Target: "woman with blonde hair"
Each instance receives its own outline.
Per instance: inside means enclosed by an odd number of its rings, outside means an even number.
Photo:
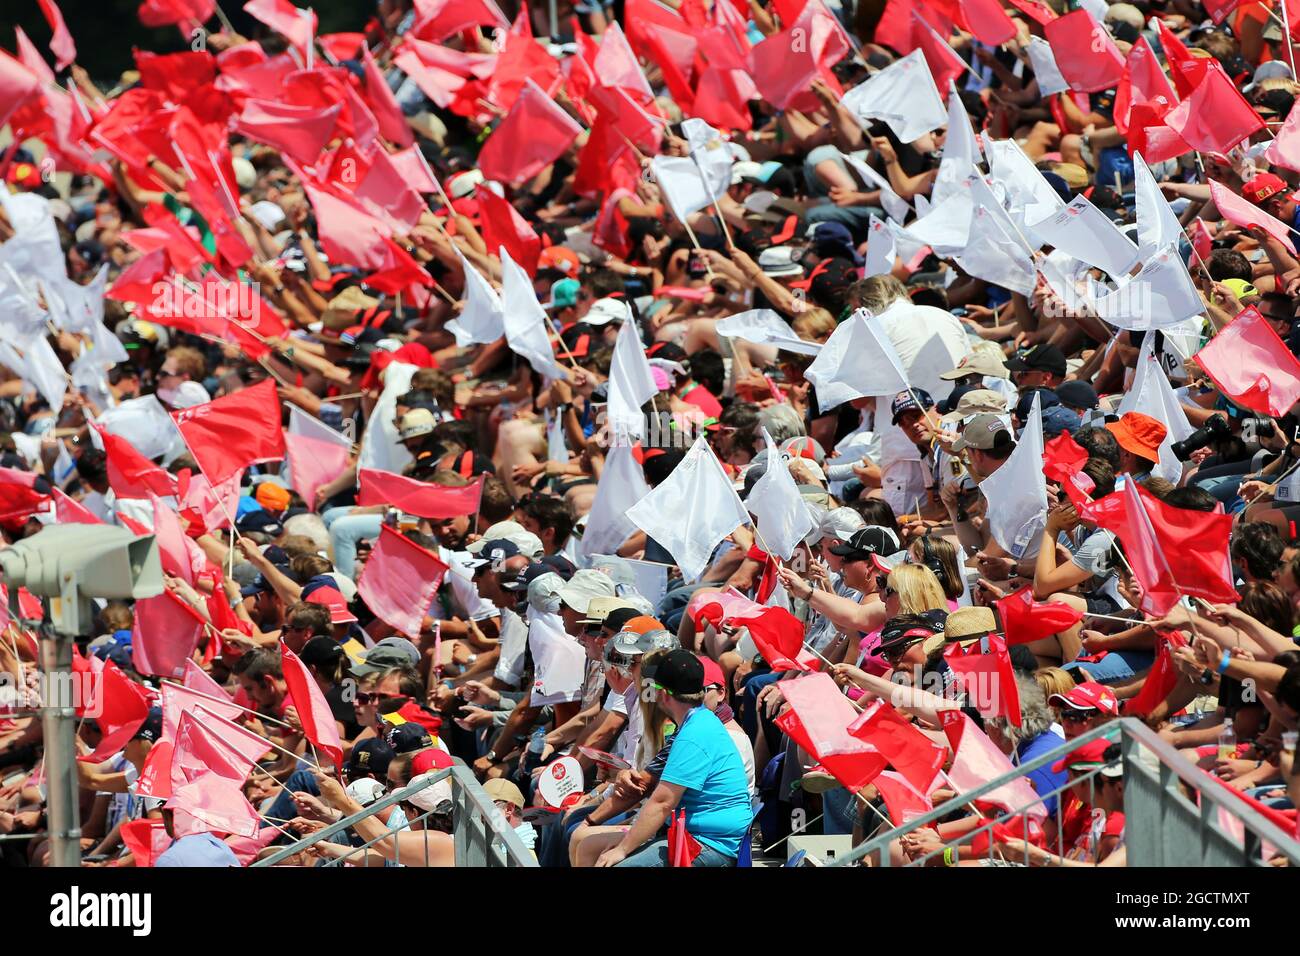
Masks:
[[[1045,699],[1050,699],[1054,694],[1063,696],[1075,687],[1076,683],[1072,675],[1067,671],[1059,667],[1039,667],[1033,674],[1034,679],[1043,692]]]

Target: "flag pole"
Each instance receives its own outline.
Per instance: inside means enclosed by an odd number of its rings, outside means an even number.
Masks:
[[[214,12],[221,24],[224,30],[233,36],[236,34],[235,29],[217,0],[213,0]]]

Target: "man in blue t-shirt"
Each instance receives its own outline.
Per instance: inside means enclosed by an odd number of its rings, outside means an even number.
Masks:
[[[687,832],[701,847],[692,866],[734,866],[752,819],[747,776],[738,750],[722,723],[703,705],[704,668],[697,656],[678,648],[659,660],[643,663],[642,676],[658,694],[658,701],[678,729],[658,784],[618,845],[602,853],[596,865],[662,867],[670,865],[668,841],[658,835],[680,807],[684,812]]]

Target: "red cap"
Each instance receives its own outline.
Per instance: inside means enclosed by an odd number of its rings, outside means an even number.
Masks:
[[[703,683],[704,688],[712,686],[726,687],[726,680],[724,671],[716,661],[702,655],[697,655],[703,667],[704,672]]]
[[[308,603],[318,604],[329,608],[331,624],[347,623],[354,623],[358,620],[348,609],[347,603],[342,594],[338,589],[326,586],[315,589],[311,594],[303,599]]]
[[[410,775],[412,779],[427,772],[450,768],[453,764],[453,757],[437,746],[418,752],[412,760]]]
[[[1108,687],[1092,681],[1079,684],[1065,694],[1053,694],[1049,699],[1049,703],[1060,700],[1070,707],[1077,710],[1096,710],[1108,716],[1118,716],[1119,710],[1116,694]]]
[[[1068,767],[1083,764],[1092,766],[1105,764],[1104,753],[1112,743],[1105,739],[1097,739],[1084,744],[1072,751],[1065,758],[1053,764],[1052,771],[1058,773],[1063,771]]]
[[[1289,187],[1280,177],[1271,173],[1259,173],[1254,178],[1243,184],[1242,193],[1245,198],[1258,205],[1277,195],[1288,191]],[[1295,198],[1293,195],[1286,198]]]

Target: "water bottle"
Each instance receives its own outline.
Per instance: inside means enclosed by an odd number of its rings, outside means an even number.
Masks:
[[[538,726],[533,731],[525,754],[524,763],[525,770],[530,773],[542,763],[542,754],[545,748],[545,741],[546,731],[544,727]]]
[[[1218,745],[1217,756],[1219,760],[1230,760],[1236,758],[1237,741],[1232,718],[1226,717],[1218,739]]]

